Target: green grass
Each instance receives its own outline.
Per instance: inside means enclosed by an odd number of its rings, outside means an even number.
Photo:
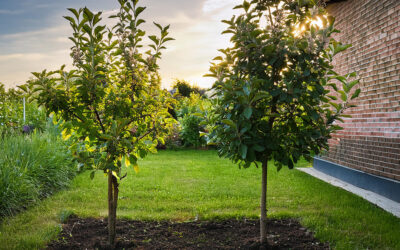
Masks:
[[[130,170],[127,178],[123,180],[120,186],[120,197],[118,211],[118,217],[125,218],[147,220],[164,220],[183,221],[192,220],[197,217],[202,220],[232,218],[259,218],[260,169],[253,168],[240,170],[228,160],[218,158],[215,151],[189,151],[163,151],[140,162],[140,172],[136,174]],[[290,217],[297,217],[303,225],[313,229],[320,240],[330,242],[336,249],[400,249],[400,219],[395,217],[358,197],[340,189],[329,185],[299,171],[284,169],[278,173],[272,166],[269,170],[268,197],[269,217],[279,218]],[[103,217],[107,216],[106,189],[106,179],[101,172],[91,181],[87,172],[76,177],[70,189],[58,193],[25,212],[4,221],[0,229],[0,249],[28,249],[41,248],[60,231],[60,220],[67,214],[72,212],[83,217]],[[299,163],[304,166],[306,162]]]

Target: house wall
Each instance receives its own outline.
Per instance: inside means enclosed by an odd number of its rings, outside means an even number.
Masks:
[[[353,118],[346,118],[345,123],[340,125],[345,129],[336,134],[330,142],[330,150],[321,158],[331,162],[365,172],[399,181],[400,177],[400,0],[349,0],[341,2],[328,4],[328,13],[336,17],[336,27],[342,32],[335,37],[340,41],[354,45],[334,60],[335,70],[341,74],[356,71],[361,81],[360,85],[362,92],[356,102],[357,107],[350,109],[347,113],[351,114]]]

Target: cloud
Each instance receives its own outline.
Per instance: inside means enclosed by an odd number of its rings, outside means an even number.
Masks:
[[[40,37],[44,35],[50,35],[54,33],[58,33],[62,31],[62,30],[65,31],[67,26],[66,25],[62,25],[62,26],[51,27],[49,28],[31,31],[23,32],[8,34],[0,35],[0,39],[20,39],[28,37]]]
[[[9,15],[15,15],[20,14],[24,12],[23,10],[12,10],[0,9],[0,14]]]
[[[22,60],[32,61],[41,60],[48,57],[49,56],[45,54],[35,53],[14,53],[16,54],[12,54],[0,55],[0,63],[9,63],[14,60],[18,61],[19,60],[24,59]]]
[[[204,3],[202,10],[207,13],[209,12],[220,11],[221,9],[225,9],[225,11],[227,7],[232,7],[232,5],[234,5],[238,4],[242,2],[241,0],[206,0]]]

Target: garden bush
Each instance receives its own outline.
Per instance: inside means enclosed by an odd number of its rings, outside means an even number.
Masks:
[[[190,97],[185,97],[180,100],[178,106],[177,111],[177,115],[180,127],[180,132],[179,134],[183,143],[183,146],[188,147],[201,147],[206,145],[206,140],[200,135],[207,130],[206,125],[203,124],[207,116],[208,110],[210,110],[210,102],[207,98],[203,98],[198,94],[191,92]]]
[[[30,135],[6,136],[0,139],[0,147],[3,151],[0,155],[0,218],[12,215],[28,207],[42,198],[47,197],[59,189],[67,187],[70,181],[76,173],[70,153],[66,149],[64,143],[60,138],[48,133],[34,133]]]

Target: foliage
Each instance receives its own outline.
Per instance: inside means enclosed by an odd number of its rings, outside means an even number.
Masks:
[[[17,90],[13,89],[5,90],[4,85],[0,84],[0,135],[19,133],[23,131],[23,126],[28,124],[31,128],[35,128],[40,131],[43,131],[46,123],[46,113],[43,108],[39,107],[35,102],[26,102],[26,119],[24,123],[23,116],[23,96],[21,92]]]
[[[198,87],[197,86],[193,86],[188,82],[184,80],[175,80],[175,81],[172,86],[173,89],[177,90],[178,95],[181,97],[190,97],[190,96],[192,93],[200,95],[201,97],[205,97],[205,94],[206,90]]]
[[[356,90],[354,96],[350,94],[358,81],[349,81],[355,74],[340,76],[333,69],[332,62],[334,55],[346,49],[350,45],[343,45],[331,38],[332,34],[338,32],[334,27],[333,18],[324,16],[324,10],[318,8],[309,1],[300,2],[282,1],[278,8],[278,1],[254,1],[245,3],[237,7],[245,10],[246,13],[223,22],[230,26],[225,33],[231,33],[234,47],[221,50],[225,57],[217,57],[221,62],[212,66],[210,76],[216,77],[217,81],[213,87],[217,98],[214,121],[221,121],[214,126],[211,136],[220,146],[219,153],[247,167],[253,162],[273,159],[278,167],[285,165],[292,167],[302,156],[309,160],[313,155],[320,154],[321,148],[328,149],[327,141],[334,132],[341,128],[334,122],[346,116],[342,111],[353,106],[348,103],[358,96],[360,90]],[[319,18],[325,22],[326,26],[319,29],[309,25],[302,35],[295,37],[294,30],[297,24],[307,19]],[[265,28],[261,27],[260,20],[271,16]],[[341,103],[335,102],[339,95]],[[342,90],[336,83],[342,83]],[[276,8],[270,15],[270,10]]]
[[[265,219],[266,211],[265,205],[267,164],[268,160],[273,160],[278,169],[285,165],[291,168],[302,157],[309,160],[323,149],[328,149],[328,140],[332,134],[342,128],[335,122],[345,116],[343,113],[346,108],[351,107],[350,101],[360,94],[359,88],[353,93],[353,88],[359,81],[349,81],[355,74],[341,76],[333,70],[332,62],[334,56],[349,47],[334,40],[331,36],[338,31],[334,27],[334,19],[328,15],[312,1],[264,1],[254,0],[250,2],[245,1],[235,8],[242,9],[244,13],[224,21],[229,27],[224,33],[231,34],[232,48],[222,49],[223,56],[214,59],[220,63],[213,63],[210,75],[218,79],[213,87],[217,99],[212,120],[215,124],[209,136],[219,147],[219,154],[229,158],[247,168],[253,163],[262,162],[263,168],[262,184],[261,225]],[[321,27],[314,26],[312,20],[319,20],[325,25]],[[261,242],[265,242],[266,238],[261,227]],[[342,86],[337,86],[338,81]],[[340,102],[335,101],[340,97]]]
[[[160,24],[154,23],[161,33],[159,37],[152,35],[148,36],[150,41],[149,50],[143,53],[142,43],[146,32],[140,28],[145,21],[139,17],[146,8],[138,6],[138,0],[119,0],[120,8],[118,14],[109,17],[117,20],[116,25],[112,28],[101,25],[102,13],[93,13],[88,8],[78,9],[69,9],[71,16],[66,16],[74,32],[70,39],[73,43],[71,55],[74,61],[75,70],[67,72],[64,67],[55,72],[49,72],[45,70],[40,73],[32,73],[37,78],[33,83],[39,104],[45,105],[49,112],[54,112],[65,120],[63,135],[65,139],[71,138],[73,142],[71,148],[74,155],[81,164],[89,168],[102,171],[108,175],[109,207],[109,237],[111,246],[115,245],[115,224],[118,195],[118,182],[125,177],[122,166],[132,167],[138,172],[138,159],[143,158],[150,152],[155,152],[158,142],[163,142],[164,135],[173,120],[169,118],[168,110],[170,106],[169,93],[159,89],[160,81],[157,60],[161,58],[161,51],[165,48],[164,44],[173,39],[168,36],[169,26],[162,27]],[[90,176],[94,177],[94,170]]]
[[[192,93],[188,98],[186,97],[181,99],[178,106],[177,111],[178,120],[181,128],[180,135],[184,145],[185,146],[201,147],[206,145],[206,140],[201,134],[207,130],[206,126],[204,123],[210,108],[210,100],[202,98],[199,94]]]
[[[174,150],[178,149],[182,147],[182,140],[180,135],[181,129],[179,123],[175,123],[169,130],[165,139],[165,144],[163,145],[159,145],[159,148],[164,149],[174,149]]]
[[[72,163],[72,159],[63,142],[59,136],[55,136],[45,133],[35,133],[31,135],[6,136],[0,139],[0,147],[3,151],[0,155],[0,218],[7,216],[14,215],[21,210],[30,206],[42,198],[47,197],[54,193],[55,191],[68,186],[70,181],[75,174],[75,169]]]

